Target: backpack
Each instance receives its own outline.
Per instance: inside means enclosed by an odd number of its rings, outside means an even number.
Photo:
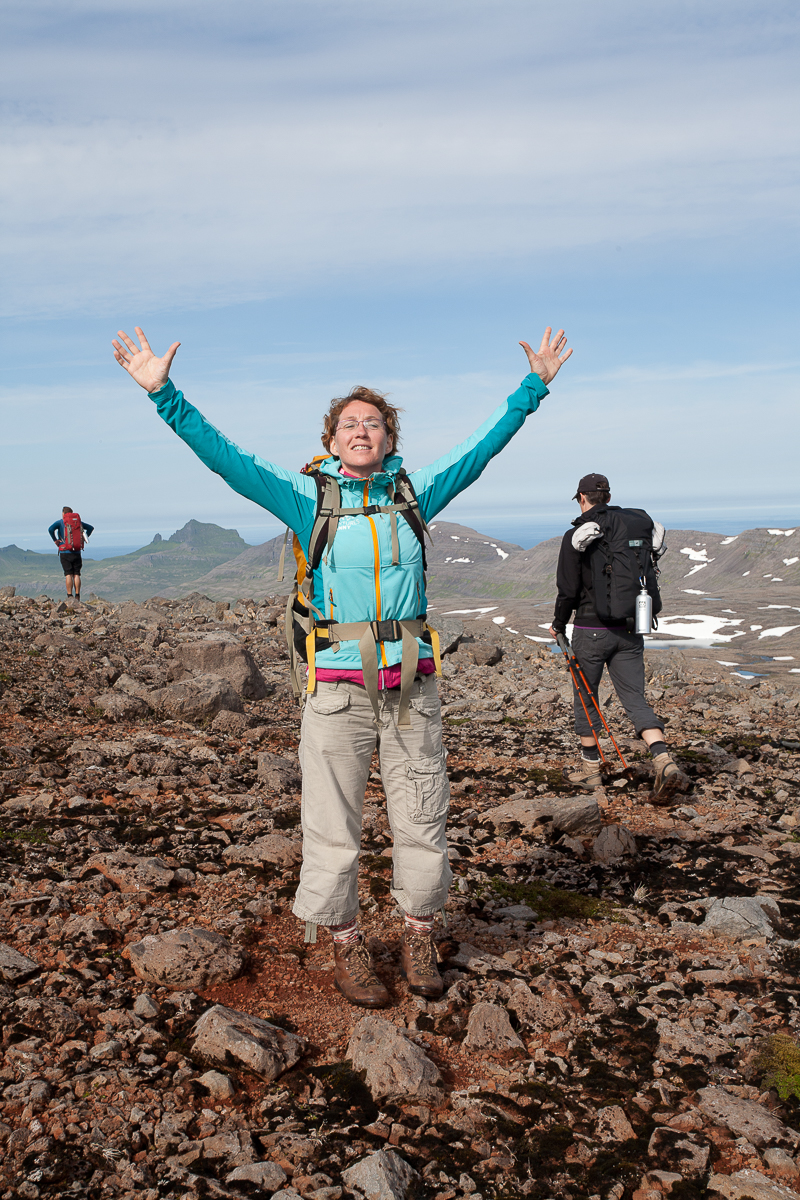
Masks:
[[[79,513],[63,513],[62,518],[64,529],[64,536],[63,543],[59,546],[59,550],[67,552],[81,551],[85,546],[81,518]]]
[[[309,560],[304,554],[296,534],[292,535],[292,548],[296,563],[294,586],[286,605],[285,632],[289,653],[292,688],[297,699],[304,692],[313,692],[315,685],[314,659],[317,650],[338,649],[338,640],[347,640],[337,636],[337,622],[325,618],[313,600],[313,573],[332,546],[340,517],[389,513],[391,518],[392,564],[399,564],[399,545],[397,535],[397,513],[405,519],[420,543],[424,573],[428,570],[424,540],[428,531],[409,477],[401,467],[396,476],[392,503],[385,505],[374,504],[341,508],[341,487],[336,479],[320,470],[321,465],[330,455],[319,455],[303,468],[301,473],[313,478],[317,489],[316,515],[309,541]],[[373,640],[405,640],[409,636],[418,636],[433,647],[438,674],[440,670],[438,636],[425,625],[426,614],[422,613],[415,621],[387,621],[363,623],[365,629],[371,625]],[[285,553],[290,530],[287,526],[279,562],[278,582],[284,579]],[[355,622],[348,627],[338,626],[355,639]],[[304,678],[307,665],[308,677]]]
[[[604,621],[624,623],[632,630],[636,611],[636,600],[644,585],[653,602],[653,617],[662,610],[662,602],[659,590],[657,560],[666,550],[663,541],[663,531],[643,509],[603,507],[598,511],[583,515],[589,520],[577,519],[573,545],[586,553],[591,571],[596,614]]]

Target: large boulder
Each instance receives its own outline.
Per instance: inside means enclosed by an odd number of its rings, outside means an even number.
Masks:
[[[797,1192],[770,1179],[754,1169],[743,1169],[729,1176],[714,1173],[709,1177],[707,1196],[718,1197],[724,1200],[796,1200]]]
[[[502,1006],[480,1001],[472,1007],[468,1018],[467,1033],[464,1043],[465,1047],[487,1050],[491,1052],[500,1052],[510,1050],[525,1050],[525,1045],[513,1029],[508,1013]]]
[[[524,832],[532,832],[545,826],[573,837],[593,837],[601,832],[601,815],[596,799],[592,796],[565,797],[561,796],[517,796],[484,814],[483,819],[496,827],[505,823],[518,823]]]
[[[244,955],[219,934],[202,928],[184,928],[148,936],[126,949],[135,974],[141,979],[168,987],[201,990],[216,983],[228,981],[237,977],[244,967]]]
[[[225,1183],[242,1183],[255,1185],[258,1192],[273,1192],[284,1184],[287,1179],[286,1173],[277,1163],[268,1160],[237,1167],[225,1177]]]
[[[122,673],[113,685],[113,690],[123,693],[129,696],[135,696],[147,703],[149,703],[150,688],[133,677],[126,673]]]
[[[6,944],[0,942],[0,978],[4,982],[10,984],[20,983],[29,978],[40,970],[39,964]]]
[[[269,834],[259,838],[247,845],[231,845],[224,850],[222,857],[227,864],[234,866],[241,865],[262,868],[273,866],[284,868],[290,868],[300,863],[302,859],[302,849],[299,841],[294,841],[279,834]]]
[[[223,638],[214,638],[180,644],[175,650],[174,661],[190,672],[200,674],[214,674],[225,678],[240,696],[250,700],[261,700],[268,694],[268,687],[250,651],[236,642]]]
[[[354,1072],[366,1071],[365,1083],[376,1102],[407,1102],[410,1096],[422,1102],[439,1103],[444,1097],[443,1084],[438,1068],[406,1034],[388,1021],[376,1016],[368,1015],[363,1017],[356,1025],[347,1048],[346,1057],[351,1059]]]
[[[257,773],[259,780],[265,783],[272,789],[279,792],[290,792],[300,787],[301,777],[299,765],[296,758],[286,758],[280,755],[269,752],[262,752],[257,757]]]
[[[687,1029],[663,1017],[657,1023],[657,1032],[660,1040],[654,1056],[661,1062],[675,1062],[682,1063],[686,1057],[707,1059],[712,1062],[731,1056],[734,1049],[728,1042],[712,1034],[700,1033],[692,1029]]]
[[[783,1122],[768,1109],[757,1102],[733,1095],[722,1086],[709,1086],[698,1090],[698,1108],[717,1125],[725,1127],[737,1137],[745,1137],[753,1146],[762,1147],[783,1140],[787,1134],[787,1129]]]
[[[468,943],[459,943],[457,951],[449,954],[447,959],[448,965],[468,970],[477,975],[484,976],[499,972],[505,974],[517,974],[507,960]]]
[[[98,854],[89,859],[83,871],[84,875],[95,872],[102,874],[123,893],[135,893],[168,889],[175,879],[175,872],[160,859],[155,857],[147,858],[137,857],[123,850],[113,852]]]
[[[192,1032],[194,1051],[213,1064],[226,1068],[245,1068],[271,1082],[299,1061],[306,1047],[305,1039],[268,1022],[220,1005],[215,1005],[204,1013],[197,1022]]]
[[[75,914],[65,921],[61,928],[60,935],[62,942],[71,944],[93,950],[109,943],[113,940],[114,932],[103,922],[88,914]]]
[[[610,1105],[598,1110],[596,1129],[598,1140],[605,1143],[617,1143],[627,1141],[635,1138],[636,1134],[629,1121],[623,1108],[619,1105]]]
[[[715,898],[707,902],[707,912],[702,927],[717,936],[723,936],[736,940],[744,938],[761,937],[773,938],[775,934],[775,925],[780,923],[780,910],[774,898],[766,894],[749,897],[737,897]]]
[[[129,721],[147,715],[150,710],[148,703],[140,697],[112,689],[102,693],[95,698],[94,702],[95,706],[103,711],[106,716],[114,720]]]
[[[537,1033],[556,1030],[570,1032],[576,1027],[576,1011],[569,999],[560,992],[555,981],[549,980],[544,984],[542,994],[534,993],[524,980],[515,980],[511,994],[506,1005],[516,1016],[522,1026]]]
[[[149,702],[154,709],[162,711],[174,719],[196,721],[211,719],[224,709],[234,712],[243,712],[242,699],[226,678],[216,674],[199,674],[150,692]]]
[[[342,1179],[349,1193],[362,1197],[366,1200],[409,1200],[418,1193],[416,1185],[422,1182],[417,1172],[394,1150],[381,1149],[369,1155],[342,1173]]]
[[[606,865],[611,865],[619,862],[626,856],[634,857],[637,852],[637,845],[633,836],[626,827],[618,824],[605,825],[594,842],[591,850],[592,858]]]

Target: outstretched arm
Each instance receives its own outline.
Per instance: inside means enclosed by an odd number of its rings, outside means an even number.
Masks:
[[[152,350],[141,328],[135,326],[135,333],[141,342],[141,347],[137,347],[134,341],[123,331],[117,331],[124,345],[112,338],[115,359],[147,393],[156,392],[166,385],[171,365],[180,343],[176,342],[171,345],[163,357],[157,357]]]
[[[174,386],[169,377],[169,369],[180,343],[175,342],[161,359],[154,354],[141,328],[134,329],[141,343],[141,349],[121,330],[119,335],[125,345],[113,339],[115,359],[150,395],[161,417],[210,469],[219,475],[236,491],[273,514],[295,531],[303,544],[312,527],[316,503],[316,487],[313,480],[299,473],[288,471],[243,450],[220,433]]]
[[[566,338],[562,329],[551,339],[552,329],[547,327],[538,354],[526,343],[521,341],[532,369],[517,391],[507,398],[473,435],[429,466],[414,472],[411,476],[424,518],[429,521],[466,488],[478,478],[491,459],[503,449],[548,392],[547,383],[551,381],[573,351],[565,351]]]

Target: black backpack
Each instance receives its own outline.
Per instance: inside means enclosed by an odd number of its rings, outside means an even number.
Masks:
[[[643,510],[613,506],[591,511],[574,522],[575,526],[593,521],[600,527],[601,535],[585,549],[591,571],[596,613],[604,621],[625,623],[632,629],[636,611],[636,599],[642,589],[642,579],[652,600],[654,617],[662,610],[662,603],[657,578],[656,555],[653,548],[654,520]]]

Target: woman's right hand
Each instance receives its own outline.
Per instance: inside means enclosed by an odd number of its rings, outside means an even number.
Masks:
[[[551,340],[552,328],[547,326],[538,353],[533,350],[529,344],[523,341],[519,342],[527,356],[531,372],[538,374],[545,386],[549,386],[561,367],[573,353],[572,348],[566,350],[566,337],[563,329],[559,330]]]
[[[124,345],[112,338],[115,359],[132,377],[137,383],[149,393],[156,392],[167,383],[171,365],[180,343],[176,342],[171,345],[163,357],[156,357],[140,327],[135,327],[135,332],[141,344],[141,348],[137,347],[134,341],[123,331],[117,331]]]

